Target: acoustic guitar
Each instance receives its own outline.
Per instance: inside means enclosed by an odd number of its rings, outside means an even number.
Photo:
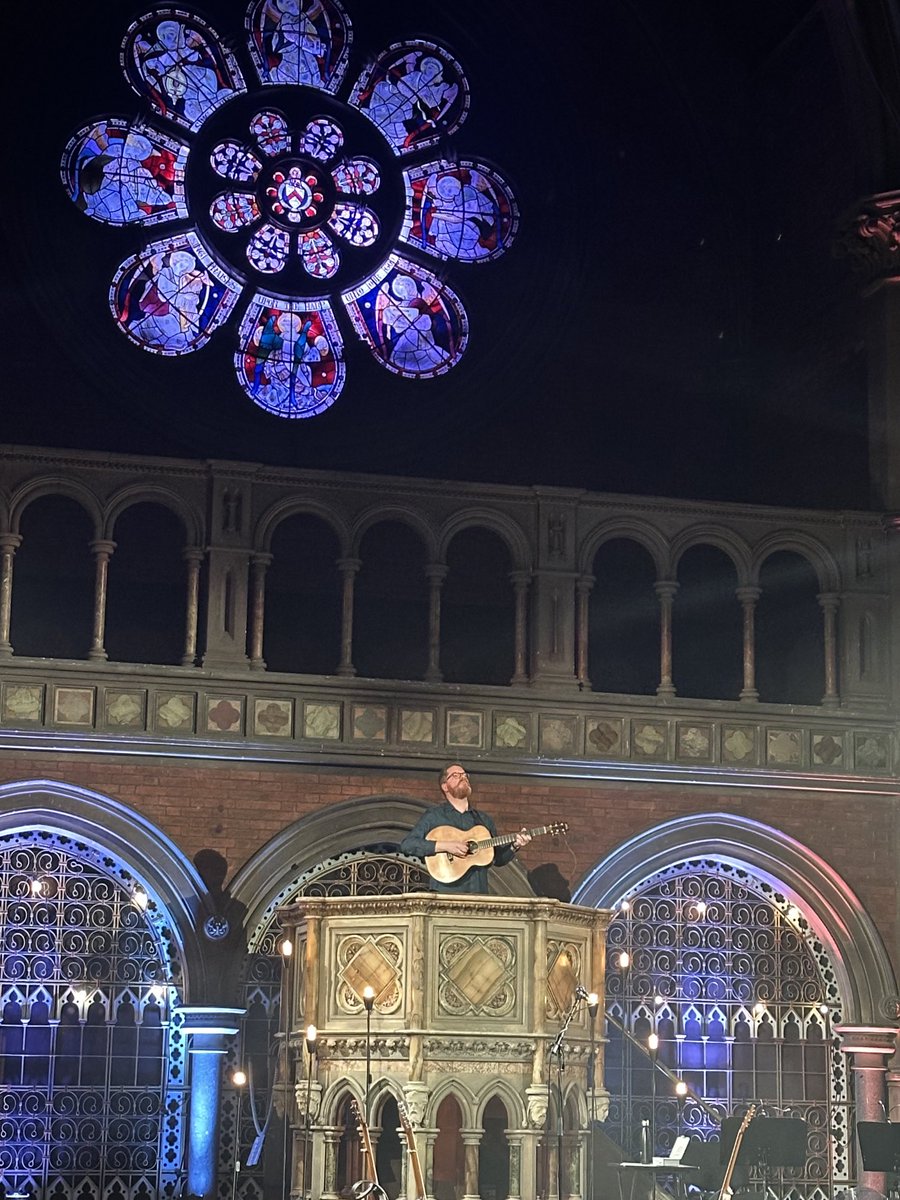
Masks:
[[[466,856],[460,857],[444,852],[425,857],[424,861],[427,869],[433,878],[445,884],[456,882],[477,866],[487,866],[494,860],[494,848],[512,845],[519,833],[501,835],[493,837],[485,826],[476,825],[466,832],[450,826],[440,826],[428,831],[428,840],[464,840],[468,848]],[[568,824],[563,821],[526,831],[531,838],[544,835],[563,836],[568,830]]]
[[[747,1111],[737,1131],[731,1151],[720,1191],[717,1200],[731,1200],[732,1194],[731,1183],[741,1144],[747,1129],[756,1114],[756,1105],[751,1105]]]
[[[398,1109],[401,1125],[405,1136],[415,1191],[415,1200],[426,1200],[426,1193],[422,1169],[416,1144],[414,1132],[411,1123],[408,1110],[404,1101],[398,1100]]]
[[[378,1182],[377,1171],[375,1156],[367,1123],[355,1097],[350,1097],[350,1104],[359,1135],[363,1153],[365,1178],[353,1184],[351,1190],[353,1197],[357,1200],[362,1200],[367,1197],[371,1200],[387,1200],[387,1195]]]

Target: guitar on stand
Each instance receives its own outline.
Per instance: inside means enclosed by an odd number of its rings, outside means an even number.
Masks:
[[[426,1200],[426,1192],[424,1179],[413,1130],[408,1110],[404,1101],[398,1100],[398,1109],[401,1125],[406,1139],[409,1161],[415,1188],[415,1200]]]
[[[730,1200],[733,1195],[731,1184],[732,1178],[736,1165],[741,1145],[746,1131],[756,1114],[756,1105],[750,1105],[737,1131],[723,1178],[722,1184],[717,1200]]]
[[[476,866],[488,866],[493,861],[495,848],[513,845],[519,833],[492,837],[486,826],[477,825],[465,832],[451,826],[439,826],[429,831],[428,838],[435,841],[450,840],[464,840],[469,848],[466,856],[460,857],[445,852],[425,857],[425,865],[431,876],[440,882],[447,884],[456,882]],[[563,821],[525,831],[532,838],[545,835],[561,836],[568,832],[568,824]]]
[[[375,1156],[367,1123],[355,1097],[351,1097],[350,1104],[359,1135],[363,1153],[365,1178],[353,1184],[351,1191],[355,1200],[366,1198],[370,1200],[387,1200],[387,1195],[378,1182]]]

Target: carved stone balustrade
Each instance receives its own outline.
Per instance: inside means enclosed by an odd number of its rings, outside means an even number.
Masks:
[[[416,892],[402,896],[308,897],[280,911],[282,927],[294,950],[284,977],[295,1097],[303,1094],[311,1061],[305,1042],[308,1025],[317,1026],[317,1054],[311,1068],[322,1097],[313,1127],[312,1196],[332,1195],[337,1181],[326,1177],[325,1138],[316,1132],[337,1125],[349,1094],[374,1123],[388,1094],[406,1103],[413,1126],[422,1129],[420,1153],[430,1179],[434,1141],[439,1104],[450,1094],[459,1102],[468,1160],[478,1152],[485,1103],[498,1096],[508,1112],[507,1140],[520,1168],[520,1195],[537,1195],[541,1146],[555,1145],[559,1125],[554,1116],[558,1083],[563,1085],[566,1135],[587,1140],[589,1078],[603,1080],[603,990],[606,932],[612,913],[546,899],[486,896],[448,897]],[[587,1155],[566,1153],[569,1194],[583,1194],[582,1165]],[[579,985],[598,994],[596,1016],[576,994]],[[368,1021],[363,997],[367,985],[376,994]],[[562,1030],[562,1066],[552,1048]],[[594,1096],[594,1111],[605,1110],[605,1095]],[[373,1082],[366,1097],[367,1061]],[[302,1125],[299,1101],[293,1119]]]

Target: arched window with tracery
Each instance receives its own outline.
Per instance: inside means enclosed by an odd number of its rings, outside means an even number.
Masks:
[[[0,837],[0,1176],[6,1195],[52,1196],[56,1200],[107,1200],[117,1196],[152,1199],[178,1195],[183,1181],[183,1131],[186,1106],[185,1043],[178,1015],[182,963],[166,916],[135,878],[107,853],[58,832],[14,832]]]
[[[848,1184],[852,1118],[844,1061],[831,1032],[840,1019],[841,998],[828,955],[803,913],[776,889],[742,869],[714,860],[695,860],[666,868],[627,895],[609,929],[607,992],[608,1034],[605,1068],[611,1107],[607,1125],[632,1160],[639,1156],[641,1121],[649,1121],[657,1154],[665,1154],[680,1133],[690,1134],[701,1144],[718,1141],[723,1120],[745,1113],[752,1102],[764,1116],[798,1123],[787,1130],[797,1165],[784,1170],[778,1192],[795,1200],[822,1200]],[[687,1096],[681,1100],[674,1089],[677,1079],[687,1084]],[[757,1172],[782,1175],[762,1161]],[[651,1052],[650,1035],[658,1036],[658,1051]]]

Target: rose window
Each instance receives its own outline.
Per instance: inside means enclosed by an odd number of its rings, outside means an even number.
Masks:
[[[469,91],[461,67],[445,47],[418,39],[394,44],[352,73],[352,27],[338,0],[253,0],[246,16],[246,41],[223,39],[205,21],[182,8],[160,8],[133,21],[123,40],[121,59],[128,81],[150,110],[144,119],[105,117],[74,135],[63,156],[62,177],[70,197],[88,217],[108,225],[152,226],[152,239],[114,271],[109,302],[115,322],[136,345],[155,354],[193,353],[231,319],[238,323],[235,368],[240,387],[262,408],[282,417],[311,417],[333,405],[345,382],[345,338],[357,335],[386,370],[416,380],[450,371],[466,349],[469,322],[462,301],[434,260],[470,264],[490,261],[507,250],[519,219],[512,191],[497,170],[476,159],[450,157],[440,148],[460,127],[469,108]]]

